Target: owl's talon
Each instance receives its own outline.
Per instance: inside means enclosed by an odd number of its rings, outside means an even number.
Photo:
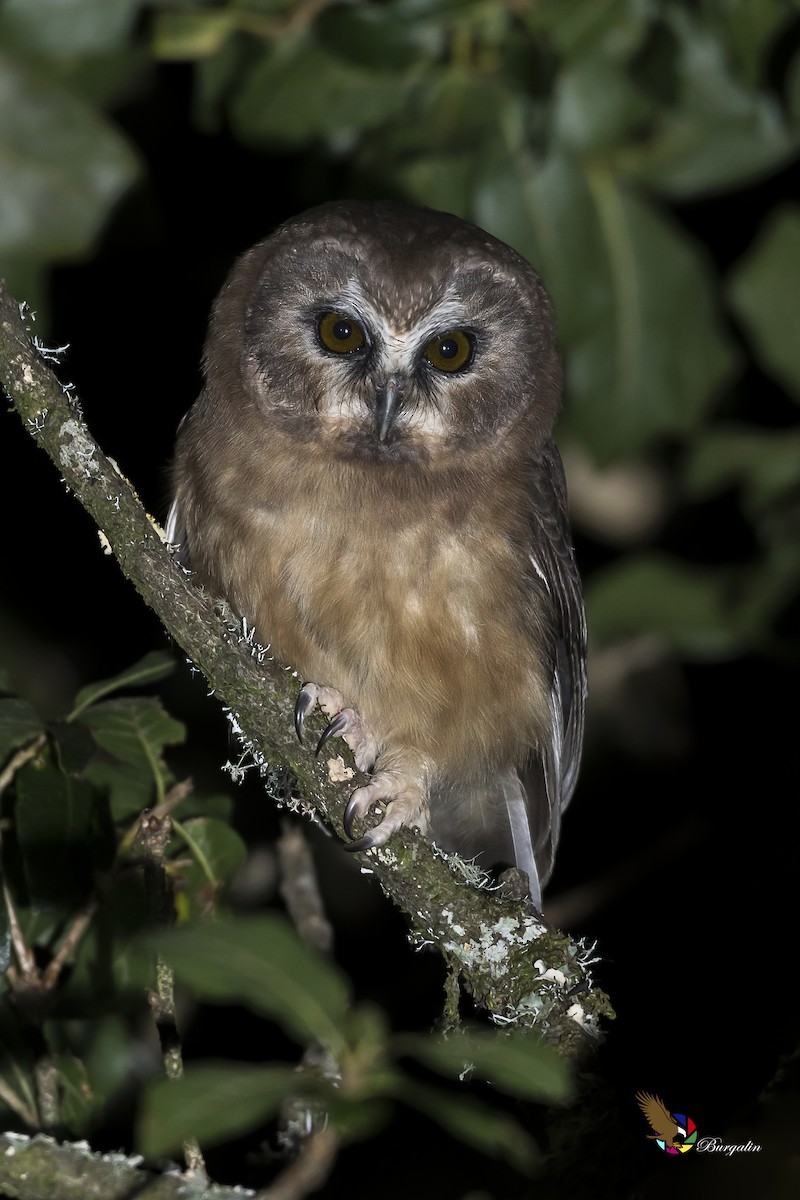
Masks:
[[[359,816],[360,806],[355,798],[356,793],[353,793],[349,800],[344,812],[343,819],[343,826],[346,834],[351,840],[354,836],[353,829],[353,821],[358,814]],[[345,849],[351,850],[353,846],[346,846]]]
[[[315,705],[315,696],[309,691],[304,686],[299,693],[296,701],[294,713],[294,722],[298,740],[303,743],[303,736],[304,722],[305,718]]]
[[[428,802],[427,793],[421,779],[403,771],[379,769],[369,784],[357,788],[350,797],[343,816],[343,826],[348,837],[353,838],[353,824],[356,817],[364,819],[376,805],[381,805],[384,811],[380,821],[362,837],[344,848],[351,852],[364,850],[381,846],[398,830],[404,827],[415,826],[424,834],[428,827]]]
[[[352,752],[358,769],[371,774],[379,753],[379,745],[356,709],[347,706],[347,700],[336,690],[328,686],[305,682],[296,699],[294,718],[297,735],[302,744],[305,720],[318,706],[329,718],[329,723],[317,744],[314,754],[318,755],[328,741],[333,737],[342,736]]]
[[[341,735],[348,727],[349,722],[346,712],[341,712],[331,720],[319,739],[315,752],[315,756],[318,756],[325,744],[332,738]]]
[[[345,844],[343,848],[346,852],[351,853],[363,852],[372,848],[377,844],[371,835],[368,834],[348,844]]]

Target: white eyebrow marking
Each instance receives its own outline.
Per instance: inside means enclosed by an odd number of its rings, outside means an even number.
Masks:
[[[394,344],[395,349],[411,345],[415,348],[427,343],[435,334],[447,332],[470,323],[470,317],[460,297],[450,288],[439,297],[430,297],[427,307],[417,304],[410,308],[399,308],[395,311],[387,312],[389,306],[386,301],[380,309],[366,296],[358,280],[347,280],[336,299],[373,330],[381,330],[387,343]]]

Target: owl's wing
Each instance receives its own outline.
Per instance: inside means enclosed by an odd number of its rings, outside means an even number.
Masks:
[[[544,886],[551,873],[560,831],[561,815],[574,791],[581,759],[586,693],[586,628],[581,584],[570,539],[565,478],[560,456],[554,444],[548,440],[535,466],[531,478],[532,507],[530,561],[533,572],[550,597],[556,616],[556,629],[550,693],[551,735],[548,742],[540,748],[540,761],[531,765],[521,779],[526,792],[540,884]]]

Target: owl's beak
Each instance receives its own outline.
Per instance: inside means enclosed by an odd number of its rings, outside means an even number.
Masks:
[[[385,441],[390,431],[400,407],[403,390],[403,382],[397,376],[391,376],[383,387],[378,390],[375,412],[378,436],[381,442]]]

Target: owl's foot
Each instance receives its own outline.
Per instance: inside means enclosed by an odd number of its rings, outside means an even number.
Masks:
[[[424,833],[428,828],[428,801],[427,790],[419,780],[400,770],[379,770],[368,784],[355,790],[352,794],[345,810],[343,822],[346,834],[353,837],[353,823],[356,817],[364,818],[373,806],[381,801],[386,807],[386,812],[379,824],[364,836],[344,847],[348,852],[359,852],[384,844],[393,833],[404,826],[416,826]]]
[[[303,742],[304,720],[318,705],[331,719],[318,741],[315,752],[318,755],[327,742],[333,737],[342,736],[352,751],[357,768],[366,773],[371,773],[378,755],[378,745],[359,713],[353,708],[347,706],[344,697],[335,689],[306,682],[298,695],[295,708],[295,726],[299,740]]]
[[[383,844],[395,831],[404,826],[416,826],[424,833],[428,827],[428,791],[424,781],[424,772],[415,761],[412,770],[404,757],[401,764],[383,753],[381,769],[374,773],[370,782],[352,793],[344,814],[344,828],[349,837],[353,837],[353,824],[356,818],[364,818],[374,805],[382,803],[387,809],[379,824],[364,836],[344,848],[350,852],[366,850]],[[343,696],[336,689],[306,682],[298,695],[295,708],[295,725],[298,737],[302,743],[305,718],[318,706],[331,718],[319,739],[316,750],[317,755],[332,737],[342,736],[352,751],[357,768],[366,773],[372,773],[379,755],[379,745],[356,709],[348,706]]]

